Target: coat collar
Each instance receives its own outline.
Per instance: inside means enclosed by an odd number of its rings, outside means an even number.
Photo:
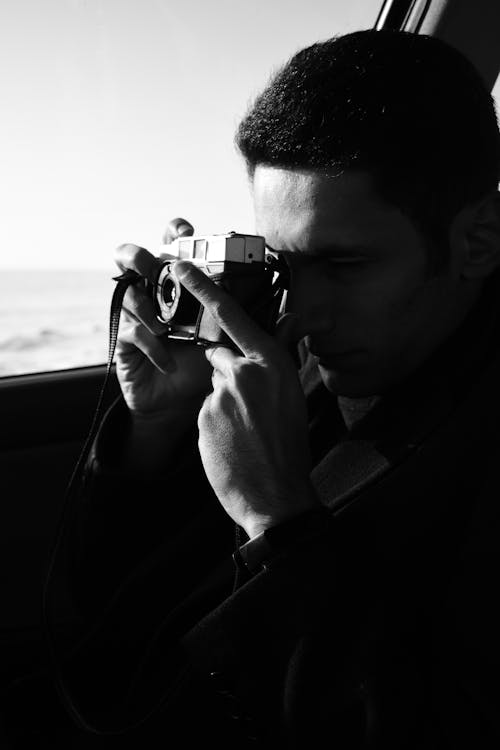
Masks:
[[[461,326],[429,360],[406,380],[382,397],[375,407],[350,432],[346,432],[335,398],[323,385],[313,357],[306,356],[300,373],[305,393],[312,410],[316,415],[315,440],[332,447],[323,451],[312,472],[311,479],[322,501],[334,511],[340,510],[363,489],[377,480],[420,448],[431,435],[472,397],[476,401],[485,391],[477,383],[492,366],[496,373],[499,368],[500,315],[499,304],[500,278],[493,277],[490,281],[477,304]],[[490,387],[487,392],[493,399],[496,395],[495,390]]]

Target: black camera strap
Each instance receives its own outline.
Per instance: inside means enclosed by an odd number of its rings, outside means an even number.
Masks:
[[[105,375],[90,428],[68,484],[65,494],[65,499],[57,527],[53,552],[50,557],[49,570],[50,575],[60,543],[62,539],[65,525],[68,515],[69,507],[78,479],[80,478],[94,440],[98,431],[103,410],[104,401],[110,379],[118,335],[120,315],[124,296],[126,291],[129,286],[141,280],[141,275],[129,270],[119,276],[112,279],[117,282],[113,294],[110,308],[108,357]]]
[[[128,270],[113,279],[116,283],[110,306],[108,358],[105,375],[89,431],[65,492],[62,509],[57,522],[54,540],[50,551],[48,565],[42,590],[41,615],[43,629],[48,649],[56,689],[64,707],[77,726],[85,731],[100,735],[119,734],[136,727],[143,723],[156,711],[163,701],[163,697],[158,705],[153,706],[145,716],[125,726],[103,729],[93,726],[86,720],[69,692],[64,678],[62,665],[63,659],[53,630],[51,618],[51,603],[50,599],[54,582],[54,575],[59,555],[63,547],[74,501],[77,496],[78,483],[81,479],[92,446],[98,431],[103,414],[103,408],[112,370],[112,366],[117,342],[120,317],[124,297],[128,287],[142,280],[141,276],[134,271]]]

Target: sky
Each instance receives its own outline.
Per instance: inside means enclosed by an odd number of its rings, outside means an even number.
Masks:
[[[251,199],[243,165],[233,145],[234,129],[253,97],[263,88],[273,70],[301,47],[332,35],[374,26],[379,3],[374,0],[128,0],[0,0],[0,88],[4,110],[0,122],[0,268],[113,268],[113,249],[121,243],[132,242],[157,252],[166,222],[177,215],[190,219],[199,234],[254,231]]]

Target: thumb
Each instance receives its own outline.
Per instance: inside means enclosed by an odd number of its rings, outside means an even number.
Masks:
[[[180,217],[178,217],[171,220],[168,224],[162,238],[162,242],[165,244],[169,244],[174,240],[181,236],[189,236],[194,234],[194,227],[190,222]]]

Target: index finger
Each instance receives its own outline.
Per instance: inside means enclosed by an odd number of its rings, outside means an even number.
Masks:
[[[231,338],[245,356],[249,358],[259,359],[272,351],[274,347],[273,339],[256,324],[233,298],[222,289],[216,285],[201,271],[188,261],[178,260],[173,265],[173,271],[179,280],[203,306],[207,308],[209,312],[223,331]]]
[[[129,269],[134,271],[154,284],[157,280],[159,269],[162,264],[160,260],[144,248],[131,244],[119,245],[115,252],[115,261],[120,269],[124,271]]]

